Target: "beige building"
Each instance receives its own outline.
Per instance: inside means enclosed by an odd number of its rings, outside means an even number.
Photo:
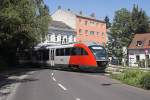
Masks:
[[[77,13],[75,13],[70,10],[66,10],[58,9],[57,11],[52,14],[52,19],[56,21],[61,21],[63,22],[70,27],[75,30],[76,36],[76,41],[79,42],[95,42],[97,43],[105,46],[107,41],[106,25],[105,21],[104,21],[97,19],[96,18],[94,13],[89,16],[86,16],[81,13],[83,12]]]

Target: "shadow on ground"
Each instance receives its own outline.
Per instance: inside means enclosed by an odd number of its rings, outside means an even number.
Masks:
[[[83,70],[76,68],[60,67],[55,67],[57,66],[53,67],[49,67],[49,69],[54,70],[64,71],[78,73],[86,74],[93,75],[103,75],[107,73],[107,72],[102,71],[96,72],[94,72]]]
[[[4,96],[8,96],[6,95],[10,94],[9,87],[10,89],[10,85],[17,83],[22,83],[31,82],[38,81],[38,79],[28,77],[23,79],[19,78],[20,76],[24,75],[28,75],[32,74],[30,72],[34,71],[43,70],[43,68],[34,67],[36,68],[30,67],[22,67],[23,68],[8,69],[10,70],[1,71],[0,74],[0,97]]]

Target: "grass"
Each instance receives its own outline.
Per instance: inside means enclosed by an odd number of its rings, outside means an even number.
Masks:
[[[128,70],[124,70],[122,73],[118,74],[112,74],[112,78],[114,78],[121,81],[126,84],[134,86],[139,87],[150,90],[150,72],[146,72],[136,69],[132,70],[130,69],[126,69]]]

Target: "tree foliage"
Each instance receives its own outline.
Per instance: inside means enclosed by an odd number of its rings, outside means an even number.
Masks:
[[[149,19],[146,13],[144,13],[146,12],[141,9],[139,9],[138,5],[134,5],[134,6],[131,13],[132,28],[133,33],[145,33],[149,31]]]
[[[148,17],[145,12],[145,10],[144,12],[141,8],[140,11],[137,5],[136,7],[134,4],[133,10],[131,12],[129,11],[125,8],[123,8],[115,12],[115,15],[113,21],[111,29],[110,27],[110,32],[109,34],[111,38],[107,46],[109,50],[110,54],[115,55],[117,57],[122,58],[123,56],[122,52],[122,48],[125,46],[126,47],[128,46],[132,39],[133,34],[136,33],[144,33],[148,32],[149,27],[148,29],[149,21]]]
[[[108,16],[106,16],[104,20],[105,20],[106,24],[106,27],[107,29],[111,27],[111,24]]]
[[[1,53],[0,51],[1,60],[2,60],[10,64],[15,62],[16,60],[16,56],[17,52],[30,48],[36,43],[40,40],[40,36],[41,36],[46,33],[47,33],[48,29],[48,23],[50,19],[49,16],[49,11],[47,7],[43,2],[43,0],[1,0],[0,5],[0,47]]]
[[[111,31],[110,34],[112,38],[111,42],[112,43],[108,45],[112,45],[112,54],[113,54],[118,57],[122,57],[122,48],[123,46],[127,46],[128,42],[129,43],[131,39],[131,23],[130,25],[131,21],[131,14],[127,9],[123,8],[115,12],[115,16],[113,22],[113,24],[110,31]]]

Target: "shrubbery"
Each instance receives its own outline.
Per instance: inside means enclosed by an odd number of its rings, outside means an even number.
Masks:
[[[147,89],[149,89],[150,91],[150,73],[146,73],[143,75],[142,76],[139,82],[141,87]]]
[[[143,67],[144,69],[145,65],[145,60],[144,59],[138,62],[137,63],[139,67]],[[150,59],[146,60],[148,61],[148,67],[150,67]]]
[[[113,75],[113,78],[117,79],[123,82],[124,83],[135,86],[144,88],[145,89],[150,89],[150,73],[149,72],[145,72],[138,70],[126,70],[122,72],[122,73],[117,75]]]

